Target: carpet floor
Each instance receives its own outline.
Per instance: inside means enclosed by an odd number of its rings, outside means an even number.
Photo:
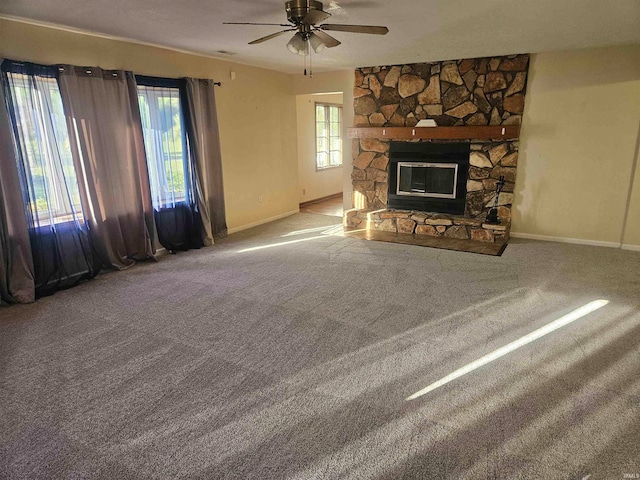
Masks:
[[[640,472],[640,253],[585,246],[513,240],[501,258],[343,237],[337,217],[300,214],[227,237],[210,248],[161,257],[157,263],[142,263],[126,271],[102,274],[92,281],[31,304],[0,309],[0,479],[486,479],[622,479]]]

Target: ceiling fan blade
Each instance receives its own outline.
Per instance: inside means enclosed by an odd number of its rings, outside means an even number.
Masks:
[[[322,30],[337,31],[357,33],[384,35],[388,33],[388,28],[384,26],[351,25],[333,24],[324,24],[319,26]]]
[[[303,17],[302,23],[308,25],[315,25],[325,20],[332,15],[321,10],[310,10],[304,18]]]
[[[327,8],[327,12],[333,15],[346,15],[350,11],[355,8],[368,8],[374,6],[377,2],[374,0],[348,0],[347,5],[341,6],[342,0],[330,0]]]
[[[271,39],[279,36],[287,32],[292,31],[297,29],[288,29],[278,32],[262,37],[253,41],[249,42],[249,45],[252,45],[261,43]]]
[[[314,34],[318,36],[320,38],[327,48],[330,48],[335,47],[341,44],[341,42],[324,32],[319,29],[314,29]]]
[[[234,25],[256,25],[277,26],[286,26],[290,28],[291,24],[282,24],[264,23],[244,22],[223,22],[223,24]]]

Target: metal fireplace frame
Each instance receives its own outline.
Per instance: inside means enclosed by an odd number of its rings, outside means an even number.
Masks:
[[[466,185],[468,177],[471,144],[467,142],[440,143],[426,142],[391,142],[389,152],[389,171],[387,206],[392,209],[411,210],[442,213],[456,215],[463,215],[466,207]],[[450,195],[442,196],[435,194],[410,194],[399,192],[399,164],[428,165],[440,165],[444,166],[457,165],[457,173],[453,199]]]
[[[414,162],[397,162],[397,179],[396,192],[398,195],[415,196],[420,196],[434,198],[445,198],[456,199],[458,169],[459,165],[456,163],[436,163],[428,162],[424,163]],[[400,185],[401,177],[400,179],[401,167],[408,167],[412,168],[416,167],[429,168],[454,168],[454,173],[453,194],[443,194],[431,192],[408,192],[400,189]]]

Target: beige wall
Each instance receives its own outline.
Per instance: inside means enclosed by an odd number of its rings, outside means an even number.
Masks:
[[[296,142],[289,141],[296,136],[296,112],[295,97],[292,93],[292,79],[290,75],[199,56],[180,53],[169,50],[4,20],[0,19],[0,57],[43,63],[60,63],[132,70],[136,73],[158,76],[212,78],[223,83],[223,87],[216,87],[216,93],[221,142],[228,227],[231,231],[273,217],[296,211],[298,207],[298,184]],[[230,71],[236,72],[236,80],[230,80]]]
[[[353,102],[354,70],[326,73],[314,74],[313,78],[306,77],[302,75],[296,75],[292,76],[292,87],[293,93],[297,95],[323,93],[343,93],[343,139],[343,182],[342,187],[344,208],[352,208],[352,184],[351,180],[352,164],[352,141],[347,138],[346,129],[353,125]]]
[[[624,247],[636,250],[640,250],[640,167],[639,163],[640,139],[640,126],[639,124],[638,137],[635,150],[635,174],[629,201],[629,206],[627,214],[627,220],[622,242]]]
[[[525,109],[520,140],[520,151],[512,232],[618,244],[621,240],[640,123],[640,45],[612,48],[538,54],[532,56]],[[640,245],[640,173],[636,169],[635,184],[624,244]]]
[[[343,94],[339,94],[322,94],[298,95],[296,99],[297,111],[298,166],[299,184],[299,201],[302,203],[342,192],[343,182],[343,167],[338,167],[316,170],[315,106],[316,102],[343,105]]]

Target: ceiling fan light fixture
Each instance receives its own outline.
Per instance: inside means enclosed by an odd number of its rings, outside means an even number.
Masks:
[[[305,40],[303,46],[298,53],[298,55],[303,56],[308,56],[309,54],[309,42]]]
[[[299,31],[290,40],[287,45],[287,49],[292,53],[304,56],[308,55],[309,49],[307,39],[306,41],[304,37]]]
[[[314,33],[311,33],[309,37],[309,42],[314,51],[314,52],[318,53],[323,50],[326,46],[325,44],[319,36]]]

